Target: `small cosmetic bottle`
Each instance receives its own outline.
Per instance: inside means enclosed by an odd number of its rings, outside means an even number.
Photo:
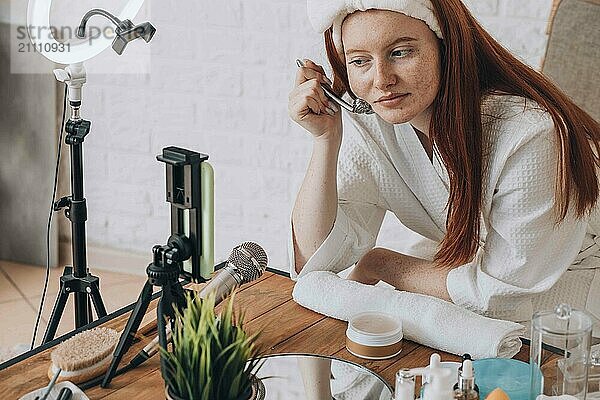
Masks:
[[[464,353],[462,356],[461,366],[458,369],[457,383],[454,386],[454,390],[458,389],[459,385],[458,381],[460,380],[460,376],[462,371],[462,363],[466,360],[471,360],[472,362],[472,356],[468,353]],[[478,386],[475,382],[474,384],[474,390],[478,393],[480,392]],[[473,369],[473,373],[474,375],[474,371]]]
[[[479,393],[475,389],[475,377],[474,377],[472,361],[469,358],[463,361],[462,367],[459,372],[458,379],[458,387],[454,391],[454,400],[479,400]]]
[[[395,393],[394,400],[415,400],[415,376],[410,369],[402,369],[397,372],[396,376]]]
[[[451,400],[455,398],[452,387],[451,373],[450,369],[442,368],[429,369],[429,382],[426,386],[423,393],[423,400]]]
[[[433,353],[430,357],[430,362],[428,366],[424,369],[423,374],[422,384],[420,392],[420,398],[424,398],[424,393],[430,380],[430,371],[436,371],[442,368],[441,365],[441,356],[437,353]]]

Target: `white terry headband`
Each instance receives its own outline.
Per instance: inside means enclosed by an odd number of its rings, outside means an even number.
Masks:
[[[307,7],[308,17],[314,29],[320,33],[323,33],[333,25],[333,38],[336,48],[340,54],[343,54],[341,36],[341,26],[346,16],[356,11],[365,11],[369,9],[375,9],[395,11],[420,20],[426,23],[439,39],[443,39],[439,25],[433,11],[433,7],[429,0],[307,0]]]

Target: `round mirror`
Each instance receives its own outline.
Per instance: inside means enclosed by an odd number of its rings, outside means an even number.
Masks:
[[[254,398],[258,399],[315,400],[328,400],[332,399],[341,400],[347,399],[364,400],[391,400],[393,392],[391,387],[379,376],[363,366],[344,360],[326,356],[302,354],[282,354],[260,357],[264,363],[258,372],[259,384],[258,394]]]

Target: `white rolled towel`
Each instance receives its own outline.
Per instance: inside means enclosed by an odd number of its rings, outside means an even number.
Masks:
[[[342,278],[332,272],[318,271],[309,273],[298,279],[293,291],[293,297],[296,302],[304,307],[333,318],[348,321],[353,315],[363,312],[385,312],[402,320],[404,338],[440,350],[459,355],[469,353],[476,359],[496,357],[511,357],[518,353],[522,344],[520,338],[525,333],[525,327],[518,323],[484,317],[454,304],[434,297],[363,284]]]

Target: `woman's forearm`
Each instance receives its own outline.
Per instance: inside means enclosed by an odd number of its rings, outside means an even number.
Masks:
[[[374,285],[381,280],[402,291],[407,291],[437,297],[447,301],[451,301],[446,285],[449,270],[437,266],[431,261],[421,259],[406,255],[384,248],[374,248],[365,254],[359,261],[348,278],[362,283]]]
[[[337,202],[337,165],[340,141],[335,140],[315,140],[312,154],[306,174],[296,199],[292,215],[292,220],[295,260],[295,268],[298,274],[306,262],[315,252],[324,241],[330,232],[336,218]]]

